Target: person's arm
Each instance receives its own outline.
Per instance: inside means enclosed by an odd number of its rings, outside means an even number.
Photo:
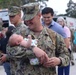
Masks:
[[[55,53],[56,57],[53,57],[49,58],[49,60],[43,64],[45,67],[56,66],[67,66],[69,64],[70,58],[69,59],[70,55],[67,48],[66,47],[65,42],[64,44],[64,39],[59,35],[57,33],[57,38],[56,39],[57,43],[56,44],[56,48]]]
[[[66,38],[64,38],[64,42],[65,42],[67,48],[69,48],[69,41],[68,37]]]
[[[31,50],[29,50],[21,46],[10,47],[9,44],[6,49],[6,54],[3,54],[1,58],[1,62],[5,62],[6,60],[10,60],[11,57],[12,59],[15,58],[20,58],[32,55],[34,55],[33,51]]]
[[[41,49],[39,47],[37,47],[37,40],[32,40],[30,38],[28,39],[23,40],[23,42],[20,44],[26,48],[29,46],[29,48],[32,50],[36,57],[39,58],[40,62],[43,63],[45,59],[47,61],[48,60],[48,57],[47,54]],[[26,41],[26,40],[28,40]],[[28,44],[26,45],[26,44]],[[27,47],[26,46],[27,46]]]
[[[57,58],[61,58],[60,59],[62,62],[63,63],[59,66],[67,66],[69,63],[70,59],[70,55],[65,43],[63,38],[61,36],[57,35],[57,42],[58,40],[57,45],[57,52],[56,50],[57,54],[55,54],[59,57]]]
[[[68,39],[69,40],[69,44],[71,42],[71,32],[70,29],[67,27],[65,29],[66,30],[66,35],[67,35]],[[70,44],[69,45],[70,45]]]
[[[19,45],[19,46],[12,47],[8,46],[7,49],[7,53],[9,56],[13,58],[13,57],[16,58],[21,58],[25,56],[34,54],[32,50],[26,48]]]
[[[36,46],[32,48],[33,51],[37,58],[39,58],[41,64],[42,64],[47,61],[49,60],[49,58],[45,51]]]
[[[64,42],[65,42],[67,49],[69,46],[69,41],[65,31],[64,32],[64,28],[60,27],[58,31],[59,34],[64,38]]]

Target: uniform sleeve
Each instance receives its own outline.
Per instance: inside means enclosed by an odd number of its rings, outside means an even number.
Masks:
[[[27,49],[21,46],[10,47],[8,44],[7,49],[7,53],[9,58],[20,58],[29,56],[34,55],[33,51],[31,49]]]
[[[62,37],[62,35],[61,37],[58,33],[57,35],[56,42],[56,56],[60,58],[62,62],[61,66],[67,66],[69,64],[70,58],[70,54],[67,48],[66,47],[65,42],[64,44],[64,39]]]

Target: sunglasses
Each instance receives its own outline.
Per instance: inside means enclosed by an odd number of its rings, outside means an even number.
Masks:
[[[12,15],[14,16],[10,16],[8,17],[13,18],[17,15]]]

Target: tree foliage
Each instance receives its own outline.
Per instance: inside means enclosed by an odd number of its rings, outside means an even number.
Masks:
[[[47,1],[49,0],[0,0],[0,8],[7,8],[13,5],[20,6],[24,4],[26,4],[31,2],[35,2],[42,1],[40,2]]]
[[[66,9],[67,14],[65,15],[76,18],[76,3],[75,3],[71,0],[69,0],[69,1],[68,5],[67,3],[68,9]]]

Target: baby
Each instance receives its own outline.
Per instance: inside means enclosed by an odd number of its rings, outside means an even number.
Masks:
[[[27,48],[31,46],[31,44],[32,40],[30,35],[28,36],[28,40],[24,40],[24,38],[20,35],[16,34],[12,34],[9,39],[8,44],[13,47],[16,46],[21,45]]]
[[[16,46],[20,45],[26,48],[28,48],[32,46],[35,46],[33,49],[34,54],[35,52],[36,58],[30,60],[30,64],[33,65],[37,65],[41,62],[41,65],[44,61],[39,61],[41,59],[37,59],[44,55],[44,57],[45,61],[48,61],[48,59],[49,59],[47,55],[44,51],[37,47],[37,40],[32,40],[31,35],[28,36],[28,40],[26,37],[25,39],[20,35],[16,34],[12,34],[9,39],[8,44],[13,47]]]

